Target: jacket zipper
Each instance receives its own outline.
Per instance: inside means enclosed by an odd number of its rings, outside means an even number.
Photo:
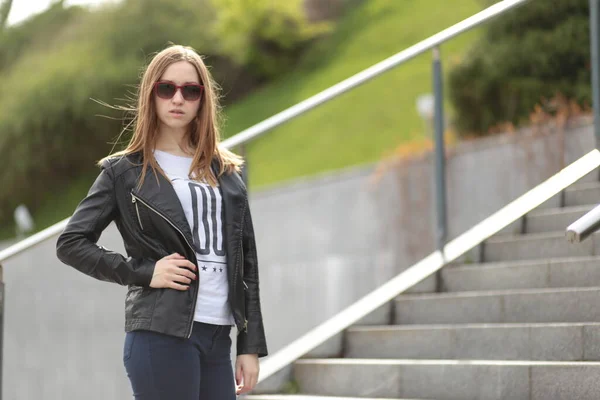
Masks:
[[[240,260],[240,256],[243,251],[243,233],[244,219],[248,200],[246,194],[245,198],[244,207],[242,211],[242,217],[240,233],[240,250],[238,253],[238,257],[236,267],[238,267]],[[244,311],[244,322],[243,326],[242,331],[247,333],[247,328],[248,322],[245,309]],[[234,278],[234,289],[236,286],[237,270],[235,271]],[[242,280],[243,284],[247,287],[246,283]],[[244,306],[245,304],[245,298],[244,300]],[[242,272],[243,275],[243,269]]]
[[[243,329],[247,334],[248,328],[248,321],[246,313],[246,310],[244,309],[245,318],[244,321]],[[246,307],[246,301],[245,297],[246,293],[248,290],[248,286],[245,281],[246,280],[242,279],[242,282],[245,288],[244,293],[244,304]],[[242,263],[242,268],[243,268],[244,257],[243,252],[243,244],[242,242],[241,251],[242,255],[241,259]],[[243,274],[243,270],[242,269],[242,274]]]
[[[141,221],[141,220],[138,207],[136,200],[132,193],[132,203],[134,203],[138,220],[139,224],[141,229],[144,230],[143,225]]]
[[[132,203],[138,201],[145,205],[149,209],[154,212],[161,217],[177,230],[181,235],[186,243],[195,255],[195,250],[189,242],[182,231],[166,217],[158,211],[149,205],[144,201],[132,193]],[[193,300],[193,304],[191,316],[189,324],[190,328],[188,333],[187,338],[191,337],[191,335],[193,328],[193,316],[194,316],[197,299],[197,294]],[[199,274],[197,273],[196,275],[199,279]],[[196,259],[196,266],[198,264]],[[199,286],[199,280],[198,284]]]

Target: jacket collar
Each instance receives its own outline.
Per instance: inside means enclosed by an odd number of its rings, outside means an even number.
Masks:
[[[142,186],[138,189],[138,183],[136,180],[132,193],[147,203],[147,205],[165,217],[176,226],[190,243],[193,243],[193,236],[180,201],[173,187],[171,182],[159,173],[155,174],[152,168],[148,168]],[[218,182],[222,197],[226,220],[226,226],[234,222],[230,220],[233,213],[229,212],[234,205],[236,200],[243,196],[244,191],[244,187],[240,177],[235,174],[229,174],[225,173],[218,177]],[[133,162],[137,165],[138,177],[141,175],[143,158],[141,151],[130,155]],[[210,164],[214,174],[218,176],[219,166],[219,160],[215,157]]]

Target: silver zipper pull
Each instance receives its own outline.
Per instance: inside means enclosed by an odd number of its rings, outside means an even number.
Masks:
[[[134,196],[132,192],[132,202],[135,206],[137,216],[139,225],[140,225],[141,230],[145,230],[144,229],[139,212],[138,205],[137,205],[135,196]]]

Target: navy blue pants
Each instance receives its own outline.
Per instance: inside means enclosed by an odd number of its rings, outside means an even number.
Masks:
[[[235,400],[235,384],[231,359],[231,341],[230,336],[231,326],[213,325],[194,321],[192,336],[188,340],[155,332],[140,330],[126,333],[123,357],[125,367],[132,386],[135,400]]]

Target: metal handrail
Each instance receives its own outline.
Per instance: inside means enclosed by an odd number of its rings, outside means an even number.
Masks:
[[[579,243],[583,241],[600,229],[600,204],[567,227],[566,234],[567,240],[571,243]]]
[[[264,381],[320,345],[351,326],[361,319],[436,272],[448,264],[524,216],[534,209],[600,166],[600,150],[594,149],[556,174],[502,208],[448,243],[443,250],[434,252],[368,294],[266,359],[261,364],[260,382]]]
[[[427,51],[435,48],[454,37],[491,20],[520,5],[530,0],[503,0],[480,12],[394,55],[311,97],[247,129],[224,141],[223,144],[229,147],[234,147],[242,145],[262,135],[268,131],[342,94],[382,74],[387,71],[404,63]]]
[[[246,144],[276,127],[374,78],[399,65],[412,59],[426,51],[435,48],[458,35],[485,23],[498,16],[516,7],[525,3],[530,0],[503,0],[468,18],[404,50],[305,100],[249,128],[222,142],[223,147],[230,148]],[[0,263],[59,234],[66,227],[69,217],[55,224],[0,252]]]

